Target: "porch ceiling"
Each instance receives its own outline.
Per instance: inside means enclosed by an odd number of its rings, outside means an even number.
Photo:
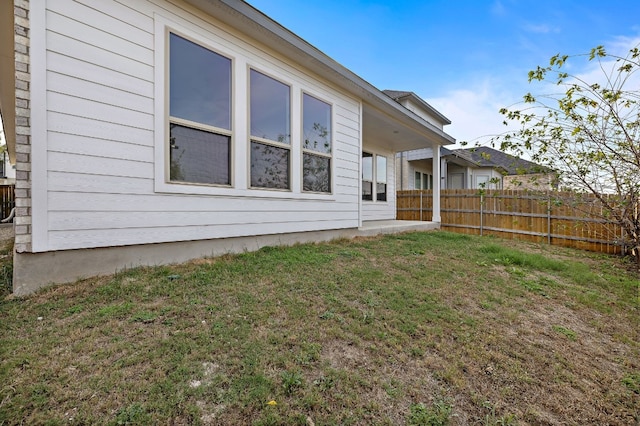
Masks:
[[[414,120],[400,120],[396,117],[392,117],[369,105],[364,104],[363,109],[363,145],[373,145],[387,148],[396,152],[413,150],[415,149],[436,147],[440,145],[450,144],[454,143],[454,139],[437,128],[432,128],[419,124]]]

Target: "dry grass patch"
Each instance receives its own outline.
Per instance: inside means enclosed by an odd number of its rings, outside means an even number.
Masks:
[[[629,272],[621,259],[544,246],[437,232],[430,232],[278,248],[167,267],[142,268],[49,289],[25,299],[7,299],[0,304],[0,424],[252,424],[259,425],[282,424],[637,424],[640,414],[640,329],[637,273]]]

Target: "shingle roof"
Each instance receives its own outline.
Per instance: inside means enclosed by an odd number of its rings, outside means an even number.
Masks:
[[[384,93],[390,97],[395,100],[408,96],[412,94],[412,92],[403,91],[391,90],[385,89],[387,90],[383,90],[383,94]]]
[[[495,149],[489,147],[482,146],[471,148],[453,150],[455,154],[474,162],[484,167],[494,167],[503,169],[507,175],[542,173],[547,173],[550,171],[548,168],[527,160],[522,159]]]

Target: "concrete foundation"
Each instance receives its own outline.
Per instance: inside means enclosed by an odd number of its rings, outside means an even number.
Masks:
[[[381,221],[365,222],[361,228],[243,237],[222,239],[154,244],[35,253],[14,253],[13,293],[17,296],[27,295],[49,285],[73,282],[79,279],[95,276],[112,274],[127,268],[148,265],[157,265],[181,263],[194,259],[257,250],[265,246],[284,246],[312,242],[324,242],[336,239],[415,231],[427,231],[441,228],[438,222],[390,221]]]

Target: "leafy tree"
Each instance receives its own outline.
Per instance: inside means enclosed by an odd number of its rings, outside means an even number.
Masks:
[[[625,231],[619,242],[629,248],[640,264],[640,76],[637,72],[640,65],[640,52],[638,46],[631,48],[626,56],[610,55],[601,45],[584,55],[556,55],[551,58],[549,66],[536,68],[528,73],[529,80],[557,93],[538,95],[526,94],[522,103],[500,111],[505,117],[505,124],[516,123],[519,130],[511,131],[492,139],[493,144],[499,144],[500,149],[514,152],[518,155],[528,154],[534,162],[551,167],[558,172],[564,189],[580,194],[593,194],[601,205],[603,219],[620,227]],[[568,71],[568,63],[584,59],[594,67],[590,74],[574,75]]]

